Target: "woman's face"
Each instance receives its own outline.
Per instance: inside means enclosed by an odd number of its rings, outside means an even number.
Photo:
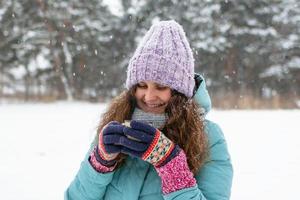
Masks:
[[[167,86],[161,85],[157,83],[150,81],[145,81],[137,84],[137,87],[135,93],[135,99],[136,97],[138,107],[144,111],[153,113],[160,114],[165,112],[165,109],[171,97],[171,89]]]

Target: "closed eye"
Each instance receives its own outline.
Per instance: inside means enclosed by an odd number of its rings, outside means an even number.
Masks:
[[[139,88],[146,89],[147,87],[148,86],[144,83],[138,83],[137,86]]]
[[[157,84],[156,87],[158,90],[164,90],[168,89],[168,87],[163,85]]]

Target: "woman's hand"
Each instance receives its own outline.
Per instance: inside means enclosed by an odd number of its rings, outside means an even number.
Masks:
[[[125,137],[123,131],[125,127],[125,126],[116,121],[112,121],[103,127],[99,134],[99,140],[96,152],[96,157],[99,162],[104,165],[111,165],[115,163],[115,160],[118,155],[121,151],[121,146],[117,145],[116,145],[114,141],[119,141],[121,137]]]
[[[122,139],[118,142],[123,146],[121,152],[130,155],[140,158],[152,164],[157,167],[158,166],[162,166],[168,162],[178,154],[180,149],[178,145],[175,144],[169,139],[159,130],[147,124],[133,120],[130,124],[130,127],[126,127],[122,130],[127,137]]]

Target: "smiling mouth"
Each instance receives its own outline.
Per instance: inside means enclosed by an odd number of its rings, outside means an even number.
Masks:
[[[161,107],[165,105],[165,103],[159,104],[151,104],[143,103],[149,108],[157,108]]]

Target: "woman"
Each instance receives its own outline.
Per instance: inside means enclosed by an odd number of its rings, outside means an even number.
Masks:
[[[229,199],[233,174],[231,162],[223,134],[218,125],[205,119],[205,114],[210,110],[210,99],[206,90],[204,79],[198,75],[194,75],[194,61],[191,49],[182,27],[174,21],[161,21],[151,27],[142,40],[130,61],[128,68],[126,84],[127,90],[114,99],[107,111],[104,115],[98,129],[98,134],[79,170],[78,174],[65,192],[65,199],[107,199],[111,200],[118,199],[134,200],[141,199],[173,199],[222,200]]]

